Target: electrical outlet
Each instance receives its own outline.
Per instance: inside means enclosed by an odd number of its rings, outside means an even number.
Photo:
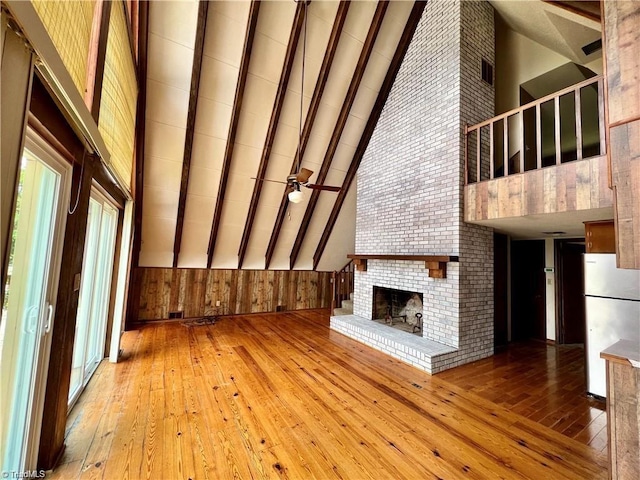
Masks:
[[[221,303],[218,299],[216,302],[216,307],[220,307],[221,305]]]

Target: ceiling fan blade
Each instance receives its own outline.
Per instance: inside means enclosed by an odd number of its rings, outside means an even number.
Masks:
[[[340,192],[341,188],[336,186],[323,185],[309,184],[304,184],[305,187],[316,190],[330,191],[335,192]]]
[[[287,182],[279,181],[278,180],[264,179],[253,177],[249,177],[252,179],[259,181],[263,181],[267,182],[278,183],[287,185]]]
[[[305,168],[301,168],[300,172],[296,175],[296,180],[300,183],[304,183],[308,182],[309,179],[313,173],[314,172],[310,170]]]

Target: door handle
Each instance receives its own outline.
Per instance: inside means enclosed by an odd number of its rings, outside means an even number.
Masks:
[[[44,329],[44,334],[48,334],[51,330],[53,313],[53,305],[49,304],[48,303],[47,312],[47,318]]]

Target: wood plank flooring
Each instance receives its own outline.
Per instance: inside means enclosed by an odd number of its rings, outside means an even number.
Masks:
[[[462,386],[420,371],[328,329],[328,309],[277,314],[225,317],[215,324],[189,327],[179,323],[162,323],[124,334],[125,359],[117,365],[103,363],[69,417],[66,451],[60,464],[50,478],[141,479],[311,478],[326,479],[491,479],[598,479],[607,477],[605,454],[524,417]]]
[[[537,342],[513,345],[507,350],[489,358],[440,373],[439,378],[493,402],[605,453],[607,449],[606,403],[586,396],[586,387],[584,348],[580,345],[566,345],[552,346]]]

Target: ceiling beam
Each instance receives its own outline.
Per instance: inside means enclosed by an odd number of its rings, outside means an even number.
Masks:
[[[589,19],[600,24],[601,20],[600,1],[594,0],[564,1],[552,0],[544,0],[544,2],[566,10]]]
[[[338,8],[317,81],[314,90],[300,140],[300,148],[296,151],[290,172],[292,174],[297,173],[297,167],[299,163],[299,155],[303,157],[326,84],[337,48],[342,30],[348,11],[350,5],[350,1],[341,1]],[[265,257],[265,268],[268,268],[271,262],[279,236],[285,217],[287,208],[289,201],[283,190],[283,195],[272,234],[269,242]]]
[[[379,1],[352,78],[335,126],[319,172],[314,183],[319,184],[324,184],[343,131],[348,119],[351,108],[354,102],[369,59],[372,52],[388,6],[388,1]],[[311,195],[290,255],[290,267],[292,270],[296,262],[319,198],[320,190],[314,190]]]
[[[313,269],[316,269],[326,246],[345,199],[373,133],[401,65],[426,5],[426,1],[416,1],[410,14],[386,75],[354,155],[331,213],[328,220],[313,258]]]
[[[224,157],[211,232],[209,242],[208,251],[207,268],[210,268],[214,253],[221,221],[222,212],[226,190],[238,126],[248,72],[260,6],[260,0],[252,0],[250,7],[241,63],[239,71],[239,76],[234,101]]]
[[[267,133],[256,177],[250,205],[238,253],[238,268],[241,268],[246,254],[261,193],[264,182],[259,179],[264,179],[267,169],[271,152],[284,102],[297,48],[305,17],[305,2],[298,2],[285,56],[284,62]]]
[[[183,233],[185,211],[189,180],[191,159],[192,155],[198,99],[204,47],[209,2],[206,0],[199,0],[199,2],[191,80],[187,119],[181,180],[174,245],[173,260],[173,267],[177,268]]]
[[[132,250],[130,268],[128,274],[128,288],[126,302],[126,309],[125,326],[130,324],[131,320],[137,317],[140,300],[140,291],[141,285],[136,274],[140,255],[142,239],[142,229],[144,170],[144,165],[146,125],[145,119],[146,109],[146,94],[149,24],[149,2],[140,2],[138,20],[138,61],[137,66],[138,94],[136,110],[135,151],[132,190],[134,201]]]
[[[138,78],[138,94],[136,110],[135,156],[133,190],[134,206],[134,229],[131,266],[137,268],[141,247],[142,213],[144,174],[144,166],[146,123],[145,119],[146,103],[147,70],[149,23],[149,2],[140,2],[138,48],[139,54],[137,66]]]

